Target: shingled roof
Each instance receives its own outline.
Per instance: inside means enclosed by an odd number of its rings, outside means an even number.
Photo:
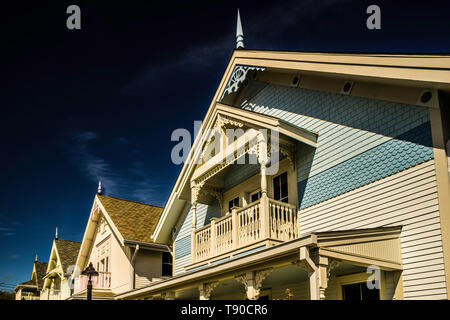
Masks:
[[[76,264],[77,257],[81,246],[81,242],[68,240],[55,239],[55,243],[56,249],[58,253],[61,265],[64,273],[66,273],[69,266]]]
[[[98,198],[122,236],[126,240],[130,240],[149,243],[154,241],[150,238],[160,217],[163,209],[162,207],[154,206],[137,202],[116,198],[98,194]]]
[[[35,265],[36,275],[38,283],[38,290],[41,290],[43,286],[44,282],[44,276],[46,275],[48,264],[47,262],[41,262],[35,261],[34,263]]]

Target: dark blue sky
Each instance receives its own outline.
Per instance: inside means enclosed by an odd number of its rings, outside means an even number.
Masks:
[[[174,144],[169,138],[175,128],[193,129],[193,120],[202,120],[235,46],[236,9],[240,7],[247,49],[340,52],[450,53],[450,25],[448,1],[388,1],[302,0],[277,2],[273,1],[211,1],[207,3],[184,2],[179,4],[168,1],[157,6],[149,1],[31,1],[7,6],[2,4],[0,39],[1,49],[0,142],[1,146],[0,169],[1,190],[0,195],[0,280],[14,274],[8,284],[14,284],[30,279],[33,259],[37,253],[40,261],[47,261],[56,225],[62,239],[81,240],[99,179],[104,183],[105,194],[163,206],[180,169],[171,163],[170,152]],[[71,31],[66,28],[66,7],[71,4],[79,4],[82,12],[81,31]],[[366,7],[374,3],[381,7],[382,30],[369,31],[366,27]]]

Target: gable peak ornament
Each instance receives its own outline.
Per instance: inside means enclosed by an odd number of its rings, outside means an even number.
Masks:
[[[236,49],[244,48],[244,38],[242,26],[241,22],[239,9],[238,8],[237,16],[237,20],[236,37]]]

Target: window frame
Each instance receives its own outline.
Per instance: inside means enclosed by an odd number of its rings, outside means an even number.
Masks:
[[[288,203],[289,203],[289,174],[288,170],[286,170],[281,173],[274,177],[273,177],[272,181],[273,199],[277,201]],[[283,175],[286,175],[286,196],[284,197],[282,197],[282,185],[281,180]],[[275,181],[276,179],[280,179],[280,199],[276,199],[276,194]]]

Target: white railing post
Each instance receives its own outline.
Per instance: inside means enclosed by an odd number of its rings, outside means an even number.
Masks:
[[[217,240],[216,226],[216,222],[217,218],[211,218],[210,233],[210,257],[214,257],[216,253],[216,247],[217,243],[216,238]]]
[[[270,232],[270,210],[269,199],[266,194],[262,194],[261,200],[260,203],[260,211],[261,227],[262,239],[266,239],[271,237]]]
[[[239,224],[238,216],[236,210],[237,209],[232,209],[231,216],[232,214],[232,246],[233,250],[237,249],[238,247],[238,242]]]

